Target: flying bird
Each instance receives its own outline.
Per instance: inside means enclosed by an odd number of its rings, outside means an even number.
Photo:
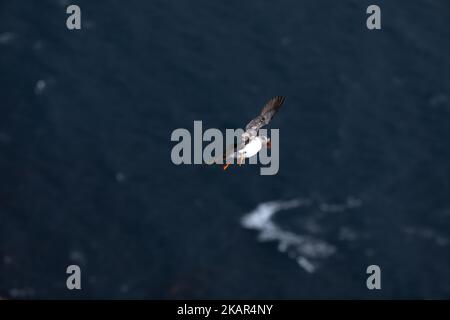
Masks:
[[[221,159],[217,159],[212,163],[217,163],[217,160],[222,160],[224,164],[223,170],[226,170],[230,164],[227,160],[235,158],[238,160],[238,164],[241,165],[245,160],[245,158],[249,158],[257,154],[261,150],[263,146],[270,148],[271,146],[270,138],[258,135],[258,131],[263,127],[269,124],[269,123],[281,107],[285,99],[283,96],[276,96],[267,102],[262,109],[261,113],[247,124],[245,128],[245,132],[242,134],[240,142],[234,144],[227,148]]]

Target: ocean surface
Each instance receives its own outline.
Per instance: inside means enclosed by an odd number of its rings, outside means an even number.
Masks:
[[[321,298],[450,298],[450,0],[417,0],[375,1],[381,8],[382,30],[369,31],[366,27],[366,8],[374,1],[350,0],[213,1],[209,0],[95,1],[77,0],[82,12],[82,30],[69,31],[66,27],[68,1],[0,1],[0,297],[7,299],[54,298],[192,299],[203,298],[271,298],[282,299]],[[280,167],[277,176],[260,176],[259,165],[234,166],[225,171],[217,166],[172,164],[170,133],[177,128],[193,129],[193,120],[202,120],[204,128],[240,128],[253,118],[268,99],[282,94],[287,100],[269,127],[280,129]],[[73,264],[80,265],[82,290],[66,289],[66,267]],[[381,270],[381,290],[367,290],[367,266],[378,265]]]

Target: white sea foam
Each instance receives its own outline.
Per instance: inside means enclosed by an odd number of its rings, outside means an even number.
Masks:
[[[332,255],[337,250],[334,246],[314,236],[308,235],[301,235],[284,229],[273,221],[274,215],[284,210],[305,206],[311,206],[312,201],[307,199],[296,199],[288,201],[275,201],[260,204],[257,208],[242,218],[241,223],[243,227],[250,229],[254,229],[259,231],[258,240],[263,242],[268,241],[274,241],[278,242],[278,250],[286,254],[290,257],[296,260],[299,265],[307,272],[312,273],[316,271],[319,261]]]

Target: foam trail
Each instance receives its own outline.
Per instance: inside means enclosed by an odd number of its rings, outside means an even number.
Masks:
[[[275,223],[273,220],[274,215],[278,212],[303,206],[310,206],[312,202],[307,199],[296,199],[288,201],[276,201],[259,204],[257,208],[243,217],[241,221],[242,226],[248,229],[254,229],[259,231],[258,240],[263,242],[268,241],[278,241],[278,251],[289,254],[287,255],[296,260],[299,265],[307,272],[312,273],[316,271],[318,259],[322,259],[328,257],[336,251],[335,247],[317,238],[307,235],[300,235],[290,231],[285,230]]]

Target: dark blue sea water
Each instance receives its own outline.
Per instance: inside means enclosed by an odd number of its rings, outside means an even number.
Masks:
[[[374,1],[356,0],[206,1],[168,0],[136,1],[75,1],[82,9],[82,30],[69,32],[66,27],[68,1],[0,1],[0,297],[10,298],[450,298],[450,2],[445,0]],[[280,170],[276,176],[261,176],[256,165],[225,170],[202,165],[172,165],[170,134],[176,128],[193,128],[193,120],[202,120],[205,127],[230,128],[243,127],[270,97],[283,94],[287,100],[271,126],[280,129]],[[376,2],[382,9],[382,30],[370,31],[366,28],[366,7]],[[82,291],[69,291],[66,287],[66,267],[74,263],[82,268]],[[366,286],[366,267],[373,264],[381,266],[382,290],[369,291]],[[295,205],[277,212],[253,231],[243,217],[261,217],[273,201],[277,210],[290,203]]]

